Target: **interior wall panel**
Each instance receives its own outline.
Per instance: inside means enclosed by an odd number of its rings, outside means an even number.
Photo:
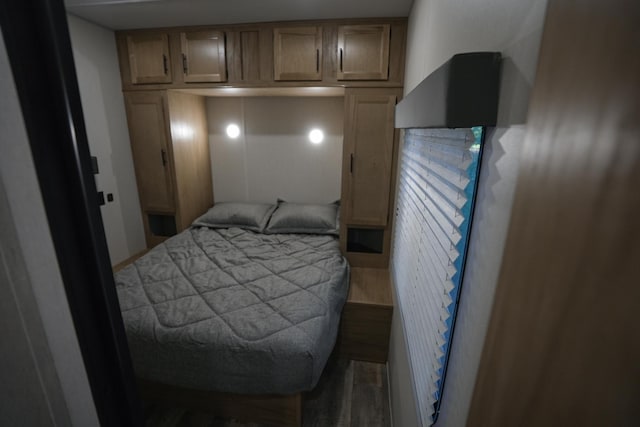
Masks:
[[[343,97],[244,97],[240,98],[221,97],[207,99],[209,138],[211,149],[213,182],[215,201],[245,201],[274,203],[279,198],[294,202],[307,203],[328,203],[340,199],[344,102]],[[323,129],[324,139],[319,145],[309,142],[308,134],[312,128]],[[242,131],[237,139],[228,138],[225,130],[229,123],[237,123]]]

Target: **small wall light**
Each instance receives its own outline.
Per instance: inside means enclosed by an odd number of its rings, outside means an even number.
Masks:
[[[309,133],[309,139],[312,143],[316,144],[320,144],[324,139],[324,134],[322,130],[318,129],[312,129]]]
[[[231,123],[233,124],[229,124],[226,128],[226,132],[228,136],[229,137],[233,139],[237,138],[240,134],[240,129],[238,125]]]

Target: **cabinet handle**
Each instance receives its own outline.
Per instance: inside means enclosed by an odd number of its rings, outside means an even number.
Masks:
[[[339,51],[339,64],[340,70],[342,73],[343,69],[343,48],[340,48]]]
[[[163,60],[164,74],[167,75],[168,73],[168,68],[167,59],[166,55],[163,54]]]
[[[319,49],[316,49],[316,71],[319,72]]]
[[[161,157],[163,166],[166,166],[167,163],[166,152],[164,149],[161,149]]]
[[[353,164],[354,156],[352,152],[350,155],[350,173],[353,173]]]
[[[182,57],[183,73],[186,75],[188,71],[187,59],[185,54],[183,52]]]

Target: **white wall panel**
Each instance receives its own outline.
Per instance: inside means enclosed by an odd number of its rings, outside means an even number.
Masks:
[[[69,27],[84,117],[91,154],[98,159],[100,173],[95,175],[98,191],[114,194],[114,201],[101,206],[101,211],[111,262],[115,264],[146,248],[142,221],[121,85],[114,32],[103,28],[68,14]]]
[[[279,198],[300,203],[328,203],[340,198],[344,102],[343,97],[253,97],[233,98],[222,97],[207,99],[209,138],[211,146],[214,201],[239,201],[274,202]],[[314,128],[322,129],[325,135],[324,141],[317,145],[310,143],[307,133]],[[226,126],[233,121],[241,127],[241,135],[236,139],[230,139],[225,132]]]

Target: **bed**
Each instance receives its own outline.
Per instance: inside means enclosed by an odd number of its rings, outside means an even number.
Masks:
[[[298,205],[281,202],[276,206],[251,204],[219,204],[196,221],[192,227],[165,241],[115,275],[116,286],[135,371],[138,378],[181,388],[248,395],[292,395],[313,389],[318,381],[335,343],[341,312],[348,293],[349,265],[340,252],[337,237],[337,207],[321,205]]]

